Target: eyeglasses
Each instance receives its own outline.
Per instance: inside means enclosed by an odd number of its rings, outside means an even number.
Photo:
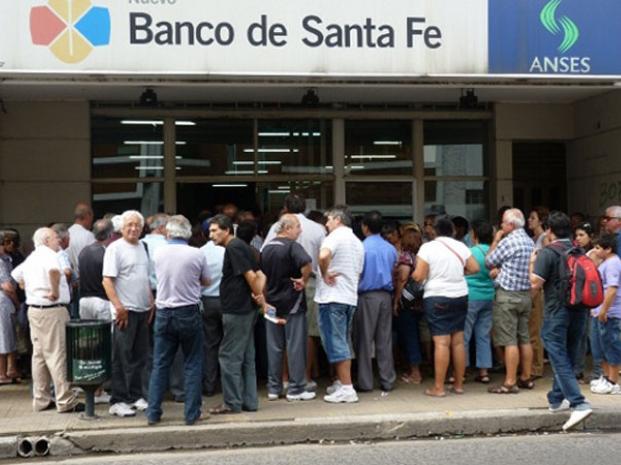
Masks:
[[[621,217],[604,216],[601,218],[605,221],[617,220],[617,221],[621,220]]]

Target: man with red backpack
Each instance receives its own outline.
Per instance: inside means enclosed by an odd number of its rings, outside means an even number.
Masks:
[[[570,218],[565,214],[560,212],[552,212],[548,218],[548,229],[545,231],[550,244],[538,252],[530,282],[534,291],[543,287],[545,299],[542,338],[554,375],[552,388],[547,395],[550,412],[557,412],[571,409],[571,416],[562,427],[566,431],[582,422],[592,414],[592,408],[582,394],[574,372],[574,366],[577,359],[579,342],[584,333],[588,316],[587,307],[581,306],[574,308],[569,307],[569,295],[573,289],[572,280],[567,277],[572,274],[568,262],[568,252],[572,251]]]

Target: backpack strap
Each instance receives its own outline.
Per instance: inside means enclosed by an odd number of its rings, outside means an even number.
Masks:
[[[439,240],[441,239],[436,239],[438,242],[442,244],[452,252],[458,259],[463,268],[464,266],[465,268],[465,262],[461,256],[451,247],[443,241]]]

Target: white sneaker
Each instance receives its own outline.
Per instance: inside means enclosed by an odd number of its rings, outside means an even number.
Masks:
[[[594,386],[591,387],[591,392],[595,394],[610,394],[612,390],[613,386],[610,382],[605,379],[604,379],[599,383]]]
[[[97,396],[94,396],[94,400],[95,404],[109,404],[111,399],[111,395],[105,392],[102,392],[102,394]]]
[[[144,398],[140,398],[131,405],[131,408],[135,409],[139,411],[144,411],[148,408],[148,404],[146,400]]]
[[[331,385],[326,388],[326,392],[328,395],[332,395],[342,387],[342,383],[338,380],[335,380],[332,385]]]
[[[286,397],[287,401],[305,401],[314,399],[317,393],[313,392],[304,391],[298,394],[287,394]]]
[[[269,393],[268,391],[267,397],[268,401],[274,401],[278,400],[280,396],[278,394],[274,393]]]
[[[562,427],[563,431],[566,431],[577,425],[587,419],[592,413],[592,409],[590,408],[584,410],[576,410],[572,411],[570,418],[568,419]]]
[[[306,383],[305,390],[309,392],[314,392],[316,391],[318,386],[316,382],[313,380],[311,380]]]
[[[590,387],[592,388],[606,380],[605,379],[603,376],[600,376],[599,378],[590,381]]]
[[[126,417],[135,416],[136,413],[128,404],[121,402],[112,405],[109,410],[109,415],[115,415],[121,417]]]
[[[621,386],[618,384],[613,384],[611,390],[609,394],[614,395],[621,395]]]
[[[558,407],[554,407],[550,406],[548,408],[550,412],[556,412],[565,411],[570,409],[570,402],[566,399],[564,399]]]
[[[346,389],[342,387],[329,395],[324,396],[324,401],[331,403],[353,403],[358,402],[358,397],[356,391],[353,389]]]

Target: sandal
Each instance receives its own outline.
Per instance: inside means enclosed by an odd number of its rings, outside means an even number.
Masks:
[[[498,394],[515,394],[519,393],[519,389],[517,385],[511,385],[501,384],[499,385],[494,385],[489,387],[488,390],[489,393]]]
[[[0,385],[8,385],[13,384],[13,379],[9,377],[0,377]]]
[[[457,395],[463,395],[464,393],[464,389],[462,388],[456,388],[453,386],[452,385],[449,389],[449,393],[450,392]]]
[[[523,379],[518,378],[517,383],[517,385],[519,388],[531,390],[535,387],[535,385],[534,381],[530,378],[526,380],[521,380]]]
[[[413,384],[418,385],[422,383],[422,377],[415,378],[406,373],[403,373],[400,378],[404,383],[409,384]]]
[[[233,414],[240,413],[238,412],[233,410],[226,405],[224,404],[219,405],[219,406],[212,408],[209,409],[209,414],[216,415]]]
[[[426,389],[424,392],[424,394],[428,396],[433,397],[439,398],[446,397],[446,393],[444,392],[443,392],[439,394],[435,393],[430,389]]]
[[[474,378],[475,383],[476,382],[478,382],[484,384],[489,384],[491,380],[489,376],[487,375],[482,375],[484,376],[478,375]]]

